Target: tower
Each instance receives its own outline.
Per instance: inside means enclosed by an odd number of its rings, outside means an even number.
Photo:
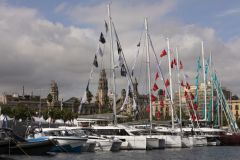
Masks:
[[[58,95],[59,95],[57,83],[53,80],[51,82],[51,89],[50,93],[52,97],[52,102],[53,106],[57,101],[58,103]]]
[[[97,94],[96,99],[98,102],[99,106],[99,110],[101,110],[101,108],[107,105],[108,101],[108,81],[106,75],[105,69],[102,69],[100,73],[100,76],[98,84],[98,90]]]

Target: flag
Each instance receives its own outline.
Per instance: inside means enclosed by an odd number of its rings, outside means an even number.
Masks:
[[[156,81],[159,77],[159,75],[157,71],[155,74],[155,79]]]
[[[119,42],[117,40],[117,46],[118,54],[120,54],[122,50]]]
[[[160,57],[163,57],[167,55],[167,53],[165,49],[161,52]]]
[[[164,106],[164,101],[162,99],[160,102],[160,107],[163,108]]]
[[[126,77],[127,72],[124,64],[122,64],[121,69],[121,76]]]
[[[103,52],[100,46],[99,47],[97,52],[102,58],[103,56]]]
[[[188,78],[190,77],[186,74],[184,74],[185,79],[186,78]]]
[[[135,112],[137,109],[137,105],[135,99],[133,97],[133,103],[132,107]]]
[[[106,34],[108,31],[108,25],[105,19],[105,26]]]
[[[167,79],[165,82],[165,86],[168,87],[170,84],[169,80]]]
[[[193,106],[195,111],[196,110],[198,109],[198,106],[195,102]]]
[[[147,111],[149,114],[150,110],[150,105],[148,105],[147,107]]]
[[[188,82],[186,82],[186,89],[188,89],[189,91],[190,87],[190,86]]]
[[[155,91],[159,89],[156,83],[154,83],[153,87],[153,91]]]
[[[190,102],[188,103],[189,109],[192,109],[192,104]]]
[[[174,63],[172,59],[171,64],[171,68],[173,68]]]
[[[96,57],[96,54],[93,62],[93,65],[96,67],[98,67],[97,55]]]
[[[188,98],[188,94],[185,90],[184,95],[186,99]]]
[[[101,32],[99,41],[100,41],[103,45],[106,41],[104,37],[102,32]]]
[[[160,115],[161,115],[160,111],[157,111],[156,115],[157,119],[160,119]]]
[[[183,69],[183,65],[181,61],[180,60],[180,65],[179,69]]]
[[[185,86],[183,80],[181,82],[181,86],[184,87]]]
[[[153,101],[151,102],[156,101],[156,97],[152,94],[151,95],[151,101]]]
[[[137,47],[140,47],[140,41],[137,45]]]
[[[175,58],[173,60],[173,64],[177,66],[177,62]]]
[[[165,90],[162,91],[162,96],[165,97]]]
[[[196,116],[193,114],[190,116],[192,117],[192,121],[195,121],[196,120]]]
[[[195,100],[193,99],[195,98],[193,94],[191,92],[190,97],[191,95],[191,100]]]

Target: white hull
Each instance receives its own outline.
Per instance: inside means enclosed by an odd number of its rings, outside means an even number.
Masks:
[[[198,136],[194,135],[195,136],[189,136],[190,145],[194,147],[198,147],[207,146],[207,141],[206,137],[202,136]]]
[[[182,148],[188,148],[193,147],[193,143],[190,143],[190,141],[189,137],[182,137]]]
[[[58,145],[62,146],[69,145],[73,148],[80,146],[83,146],[87,141],[87,139],[72,137],[62,137],[54,136],[50,136],[49,139],[53,139],[57,141]]]
[[[146,136],[114,136],[117,138],[122,141],[121,148],[121,149],[125,149],[124,150],[126,149],[129,150],[133,149],[134,150],[146,150],[147,143],[146,138]]]
[[[152,135],[151,137],[160,139],[164,139],[165,141],[165,147],[168,148],[180,148],[182,147],[181,136],[177,135]]]

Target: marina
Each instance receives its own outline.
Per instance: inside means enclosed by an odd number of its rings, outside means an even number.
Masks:
[[[26,93],[24,85],[22,89],[22,94],[14,93],[4,93],[0,98],[0,159],[61,159],[65,160],[70,159],[110,159],[131,159],[135,160],[156,159],[172,159],[183,160],[187,159],[236,160],[240,158],[240,131],[239,127],[240,123],[240,99],[224,87],[229,80],[218,71],[224,70],[219,65],[219,61],[215,50],[212,51],[213,41],[206,41],[208,33],[191,41],[184,47],[185,39],[177,41],[173,38],[169,27],[159,33],[156,29],[156,23],[147,16],[142,18],[143,23],[138,24],[136,31],[123,29],[117,18],[113,16],[116,10],[112,9],[112,3],[105,5],[106,18],[90,19],[97,22],[101,19],[103,23],[87,34],[84,34],[86,39],[97,42],[81,46],[80,50],[87,47],[89,53],[95,44],[95,52],[81,57],[81,61],[87,59],[78,66],[85,67],[84,71],[75,67],[75,71],[81,79],[80,87],[81,94],[63,101],[64,93],[60,89],[64,83],[57,84],[55,80],[51,80],[50,89],[44,89],[48,91],[42,97],[42,87],[39,95],[30,94]],[[58,39],[59,46],[52,49],[61,52],[55,59],[62,57],[58,56],[67,51],[60,44],[60,36],[56,34],[53,39]],[[70,36],[70,43],[79,42],[75,30]],[[56,9],[55,14],[67,8],[66,3]],[[132,32],[136,35],[129,40],[124,32]],[[184,54],[188,51],[195,54],[186,58]],[[72,58],[70,66],[78,65],[79,60],[74,63]],[[81,26],[75,27],[69,27],[69,33]],[[73,94],[74,87],[67,85],[71,89],[69,95]],[[67,26],[58,24],[61,29]],[[72,78],[65,76],[65,81]],[[135,41],[136,45],[127,42]],[[67,59],[65,55],[62,60]]]

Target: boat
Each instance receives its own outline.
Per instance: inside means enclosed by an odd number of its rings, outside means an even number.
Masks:
[[[81,153],[81,151],[83,147],[86,143],[87,142],[87,138],[83,137],[78,137],[76,136],[68,130],[66,130],[58,128],[36,128],[33,133],[28,135],[27,138],[28,142],[40,142],[44,140],[54,140],[57,142],[55,146],[51,149],[51,152],[66,152]]]
[[[50,139],[41,141],[42,142],[29,142],[27,141],[23,138],[16,135],[11,129],[5,128],[1,128],[0,131],[0,136],[1,134],[0,141],[0,154],[15,155],[20,155],[18,154],[27,155],[32,155],[36,156],[45,155],[49,155],[49,152],[51,148],[55,146],[55,141]]]
[[[82,127],[67,127],[63,126],[65,127],[61,127],[59,128],[64,128],[68,130],[70,130],[75,133],[75,134],[79,136],[86,135],[87,135],[88,141],[87,139],[87,143],[93,143],[93,141],[96,145],[95,150],[99,151],[110,151],[115,152],[119,151],[122,143],[122,141],[116,138],[109,138],[105,137],[105,138],[93,133],[89,130],[87,131],[82,129]]]

